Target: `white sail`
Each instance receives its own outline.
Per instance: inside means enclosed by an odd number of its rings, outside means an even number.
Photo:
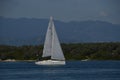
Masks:
[[[54,24],[52,17],[50,17],[50,20],[47,31],[44,45],[43,53],[42,57],[49,57],[50,55],[51,59],[50,60],[46,60],[35,62],[36,64],[41,65],[65,65],[65,59],[61,48],[60,43],[58,39]]]
[[[65,60],[63,53],[61,48],[60,43],[58,39],[57,34],[55,28],[53,20],[51,23],[52,25],[52,50],[51,59],[61,60]]]

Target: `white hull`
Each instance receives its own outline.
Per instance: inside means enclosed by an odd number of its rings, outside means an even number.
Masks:
[[[61,61],[49,60],[45,60],[43,61],[39,61],[35,62],[35,64],[40,65],[65,65],[65,61]]]

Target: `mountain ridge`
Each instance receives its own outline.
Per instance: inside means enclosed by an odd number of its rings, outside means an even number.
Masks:
[[[60,42],[65,43],[71,43],[88,42],[119,42],[120,40],[119,33],[120,35],[120,25],[118,24],[113,24],[108,22],[102,21],[97,21],[99,20],[93,21],[94,20],[82,21],[75,21],[65,22],[57,20],[54,20],[55,25],[58,36],[60,40]],[[27,18],[19,18],[21,19],[8,18],[0,17],[0,44],[15,45],[30,45],[43,44],[49,20],[50,19],[45,19]]]

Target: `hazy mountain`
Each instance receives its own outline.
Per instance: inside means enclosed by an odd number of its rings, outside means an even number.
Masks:
[[[79,22],[75,21],[68,22],[64,22],[56,20],[54,21],[56,28],[60,41],[65,43],[82,42],[110,42],[115,41],[113,42],[120,41],[120,25],[110,23],[102,21],[83,21]],[[47,19],[37,19],[31,18],[33,19],[24,18],[16,19],[10,18],[6,18],[0,17],[0,44],[20,45],[27,44],[42,44],[44,40],[45,35],[47,28],[49,20]]]

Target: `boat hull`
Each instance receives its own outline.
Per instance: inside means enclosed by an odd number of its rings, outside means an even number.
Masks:
[[[65,65],[65,61],[61,61],[51,60],[45,60],[43,61],[39,61],[35,62],[35,64],[40,65]]]

